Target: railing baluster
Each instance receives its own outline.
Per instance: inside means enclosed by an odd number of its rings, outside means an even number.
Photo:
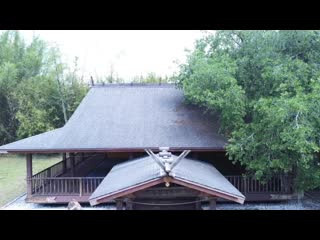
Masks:
[[[89,192],[89,186],[87,178],[86,180],[86,188],[88,194]]]
[[[239,188],[239,177],[238,179],[235,175],[233,178],[232,176],[232,183],[234,183],[235,187]]]
[[[258,192],[258,181],[259,180],[255,179],[255,192]]]
[[[281,179],[282,178],[278,177],[278,191],[281,192],[282,191],[281,186]]]
[[[237,189],[238,187],[238,179],[236,177],[232,177],[232,182]]]
[[[252,192],[255,192],[255,177],[253,177],[251,181],[252,181]]]
[[[252,192],[255,192],[255,177],[253,177],[252,180]]]
[[[80,196],[82,196],[82,180],[83,179],[79,178],[79,186]]]

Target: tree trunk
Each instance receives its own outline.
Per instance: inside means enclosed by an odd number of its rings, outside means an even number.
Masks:
[[[62,92],[60,78],[59,79],[59,74],[57,66],[57,63],[56,65],[56,79],[58,86],[58,90],[60,97],[61,105],[64,117],[65,124],[66,122],[67,124],[68,116],[67,118],[66,105],[65,100]]]

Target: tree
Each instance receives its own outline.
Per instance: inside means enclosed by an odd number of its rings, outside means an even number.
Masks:
[[[5,31],[0,36],[0,102],[1,106],[0,111],[0,144],[4,144],[22,138],[27,137],[63,126],[68,118],[71,115],[86,93],[88,88],[84,82],[77,76],[77,64],[73,70],[61,61],[61,55],[58,48],[50,46],[38,37],[34,37],[31,42],[27,44],[17,31]]]
[[[132,83],[150,83],[159,84],[170,83],[170,79],[166,76],[165,77],[157,76],[156,73],[152,72],[150,72],[145,76],[141,75],[139,76],[135,76],[132,81]]]
[[[186,98],[191,102],[205,107],[211,111],[217,112],[221,115],[222,131],[229,140],[227,148],[227,153],[232,161],[241,163],[253,174],[259,179],[265,179],[276,173],[282,173],[291,174],[295,180],[295,188],[300,189],[308,189],[320,186],[320,171],[319,152],[320,148],[319,119],[320,114],[319,110],[320,68],[320,31],[218,31],[214,34],[210,34],[196,42],[194,51],[190,52],[186,64],[181,65],[179,75],[175,76],[175,81],[184,91]]]

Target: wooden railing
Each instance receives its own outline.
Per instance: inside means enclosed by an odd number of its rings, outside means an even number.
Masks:
[[[48,196],[57,195],[75,195],[79,196],[86,195],[91,195],[94,191],[97,188],[104,178],[105,177],[48,177],[49,174],[46,168],[46,171],[43,171],[37,174],[31,179],[32,189],[32,195],[44,195]],[[267,194],[275,193],[280,194],[291,193],[291,188],[287,186],[282,177],[274,177],[265,183],[254,178],[255,177],[235,176],[226,176],[227,179],[241,192],[245,195],[252,193],[269,193]],[[56,174],[60,172],[61,168],[60,162],[56,164],[51,167],[51,174]]]
[[[46,178],[32,178],[31,182],[33,191],[32,195],[44,195],[48,196],[55,195],[75,195],[79,196],[92,194],[94,191],[102,181],[105,177],[57,177],[59,178],[53,177],[48,177]]]
[[[34,175],[33,176],[32,178],[42,178],[40,179],[51,177],[55,177],[60,175],[63,174],[63,161],[61,161],[53,165]],[[67,160],[68,162],[68,159]]]
[[[35,195],[76,195],[91,194],[101,182],[103,178],[77,177],[61,177],[71,169],[70,161],[70,157],[67,157],[66,162],[62,161],[55,164],[32,176],[31,182],[30,183],[32,187],[32,194]],[[79,153],[75,155],[75,167],[78,167],[81,163],[91,159],[92,158],[97,156],[99,154],[91,155],[93,154],[87,155]]]
[[[226,177],[238,190],[244,194],[249,193],[289,193],[291,192],[291,188],[284,182],[284,178],[280,176],[271,178],[270,180],[265,183],[254,178],[255,177],[235,176],[226,176]]]
[[[64,164],[63,161],[61,161],[43,170],[32,176],[32,178],[45,178],[56,177],[61,175],[64,173],[63,164]],[[81,163],[89,159],[98,155],[99,154],[93,155],[84,155],[76,154],[75,157],[75,167],[76,167]],[[66,169],[64,170],[69,171],[71,168],[70,161],[70,157],[66,158]]]

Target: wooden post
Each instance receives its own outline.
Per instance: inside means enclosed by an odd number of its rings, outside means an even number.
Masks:
[[[26,154],[26,169],[27,173],[26,177],[27,183],[27,197],[31,197],[32,193],[32,154]]]
[[[70,158],[71,172],[71,176],[74,177],[75,177],[75,154],[73,153],[71,153],[69,154]]]
[[[66,153],[63,153],[62,157],[64,158],[62,159],[63,161],[62,160],[63,173],[66,173],[67,169],[67,165],[66,161],[67,157],[66,159]]]
[[[211,199],[209,202],[209,210],[216,210],[216,199]]]
[[[289,178],[288,174],[284,174],[286,175],[282,176],[283,188],[285,193],[289,193]]]
[[[243,178],[243,194],[245,195],[247,192],[247,178],[245,175]]]
[[[123,200],[121,199],[117,199],[115,200],[116,202],[116,209],[119,210],[123,210]]]
[[[79,193],[81,197],[82,195],[82,180],[83,179],[79,178]]]

